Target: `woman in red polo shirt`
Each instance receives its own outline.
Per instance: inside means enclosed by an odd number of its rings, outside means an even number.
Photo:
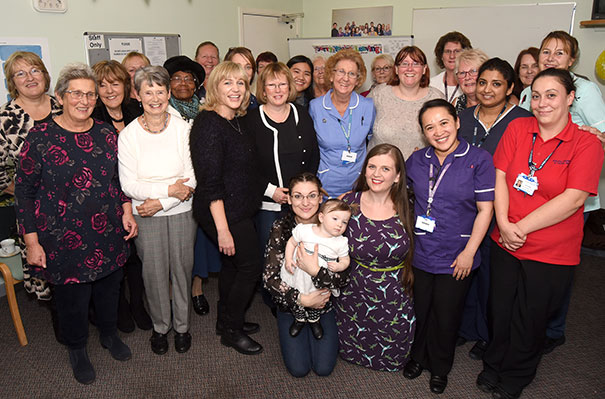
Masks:
[[[477,378],[477,385],[482,391],[493,392],[493,398],[517,398],[535,376],[540,359],[548,320],[564,300],[566,290],[573,277],[575,266],[579,264],[583,222],[583,204],[588,196],[596,194],[603,157],[603,149],[595,136],[578,128],[571,120],[569,109],[574,99],[575,87],[569,71],[552,68],[538,74],[532,83],[531,102],[535,117],[519,118],[510,123],[501,140],[494,156],[496,175],[495,212],[498,225],[491,236],[494,241],[491,254],[490,330],[494,334],[483,358],[484,368]]]

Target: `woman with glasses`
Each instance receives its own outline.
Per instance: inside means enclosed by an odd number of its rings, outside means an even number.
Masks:
[[[314,98],[323,96],[328,92],[329,88],[329,83],[326,79],[325,70],[326,60],[322,56],[318,56],[313,59],[313,67],[314,65],[313,74],[313,82]]]
[[[366,98],[369,92],[377,86],[383,83],[389,83],[394,75],[393,71],[394,61],[392,57],[388,54],[381,54],[374,58],[371,65],[372,78],[373,82],[369,90],[366,91],[360,94]]]
[[[445,70],[430,79],[430,86],[439,90],[444,94],[447,101],[452,103],[461,93],[461,89],[455,74],[456,58],[462,50],[472,48],[470,40],[460,32],[452,31],[440,37],[435,47],[434,52],[438,66]]]
[[[54,92],[63,109],[62,114],[32,129],[21,149],[15,191],[17,217],[27,248],[27,258],[34,275],[42,277],[53,285],[61,335],[69,353],[69,359],[75,379],[82,384],[93,383],[95,372],[87,353],[89,303],[94,304],[101,345],[108,350],[114,359],[122,361],[130,359],[132,351],[118,338],[116,324],[120,283],[122,279],[122,268],[128,257],[128,239],[137,235],[137,224],[133,218],[130,200],[122,193],[118,176],[117,137],[114,128],[91,117],[97,98],[96,78],[91,68],[83,64],[71,64],[62,69]]]
[[[164,65],[170,76],[170,105],[168,111],[180,117],[191,124],[200,111],[201,107],[200,101],[195,93],[200,85],[204,82],[205,76],[205,72],[203,67],[186,56],[175,56],[165,61]]]
[[[329,58],[326,64],[326,76],[332,87],[328,93],[311,101],[309,112],[313,120],[320,151],[320,161],[318,173],[324,187],[330,197],[336,197],[350,190],[359,174],[366,155],[366,141],[371,132],[375,117],[375,110],[372,100],[363,97],[354,91],[364,84],[367,72],[363,60],[357,51],[350,49],[344,49]]]
[[[457,113],[459,113],[466,108],[477,105],[478,101],[476,97],[476,84],[479,68],[484,62],[488,60],[488,56],[483,51],[476,49],[467,49],[462,51],[456,59],[456,66],[455,71],[462,93],[461,95],[456,98],[453,104],[455,107]]]
[[[376,119],[373,130],[373,135],[368,145],[371,148],[382,143],[389,143],[398,147],[406,159],[417,149],[426,146],[425,140],[417,123],[418,112],[424,103],[432,99],[443,98],[443,94],[438,90],[429,86],[429,79],[430,73],[425,54],[417,46],[406,46],[400,50],[395,59],[395,75],[388,85],[380,85],[370,92],[369,97],[373,99],[376,109]]]

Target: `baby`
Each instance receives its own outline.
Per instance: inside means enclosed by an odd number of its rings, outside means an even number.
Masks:
[[[319,267],[328,268],[328,262],[336,262],[340,264],[339,270],[345,270],[349,265],[350,259],[348,255],[348,239],[342,235],[346,229],[351,213],[351,207],[343,201],[335,199],[329,199],[319,209],[319,224],[299,224],[292,230],[292,236],[286,245],[285,256],[282,266],[280,275],[283,282],[296,289],[302,294],[308,294],[317,290],[312,281],[312,277],[304,271],[296,267],[296,247],[303,242],[303,248],[307,253],[312,254],[317,243],[318,247],[318,255]],[[321,309],[310,308],[297,304],[291,311],[295,319],[289,330],[290,335],[294,337],[298,335],[306,323],[308,323],[315,338],[320,340],[323,335],[323,330],[319,321],[321,314]],[[335,297],[340,294],[339,290],[333,288],[332,293]]]

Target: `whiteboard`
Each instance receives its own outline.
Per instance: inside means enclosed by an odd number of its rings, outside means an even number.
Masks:
[[[376,56],[384,53],[389,54],[395,58],[400,49],[406,46],[413,44],[413,36],[376,36],[374,37],[353,37],[325,38],[294,38],[288,39],[289,51],[290,57],[297,55],[304,55],[308,57],[312,60],[316,56],[320,55],[327,59],[338,51],[345,48],[353,48],[359,51],[368,71],[366,81],[359,91],[364,91],[369,89],[372,83],[371,76],[371,63]]]
[[[531,46],[539,47],[542,39],[550,32],[556,30],[562,30],[572,34],[576,6],[576,2],[540,4],[479,6],[473,7],[424,8],[413,9],[412,29],[415,45],[421,48],[427,55],[432,75],[436,75],[440,70],[435,61],[434,48],[439,38],[446,33],[452,31],[459,31],[469,38],[473,47],[485,51],[489,57],[500,57],[510,62],[513,67],[517,56],[520,51]]]

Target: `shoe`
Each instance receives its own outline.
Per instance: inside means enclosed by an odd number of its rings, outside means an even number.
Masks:
[[[242,329],[245,334],[250,335],[256,333],[261,330],[260,329],[260,325],[256,323],[250,322],[244,322],[243,327],[243,329]],[[222,335],[224,331],[224,327],[222,322],[217,320],[216,327],[216,335]]]
[[[542,351],[542,355],[545,355],[550,353],[556,348],[564,344],[566,340],[565,336],[560,336],[562,337],[556,338],[546,337]]]
[[[191,345],[191,337],[190,333],[186,332],[187,333],[176,333],[175,336],[175,348],[176,352],[180,353],[184,353],[188,351],[190,349]]]
[[[482,359],[487,348],[488,344],[487,342],[482,340],[478,340],[469,352],[469,356],[471,359],[478,360],[482,360]]]
[[[304,327],[306,323],[295,319],[291,325],[289,329],[289,332],[292,337],[294,337],[298,336]]]
[[[149,315],[144,306],[142,304],[136,308],[131,306],[131,310],[132,316],[136,325],[139,329],[147,331],[153,329],[153,324],[151,319]]]
[[[255,355],[261,353],[263,349],[262,346],[247,335],[241,330],[233,330],[226,328],[221,337],[221,343],[225,346],[231,347],[240,353],[248,355]]]
[[[423,368],[420,364],[412,359],[410,359],[404,368],[403,375],[404,373],[404,377],[411,380],[416,378],[422,374]]]
[[[489,379],[484,371],[482,371],[478,376],[476,380],[476,386],[483,392],[487,393],[491,393],[495,390],[497,383],[493,382]]]
[[[154,330],[150,339],[151,348],[154,353],[160,355],[165,354],[168,350],[168,343],[167,334],[163,334],[159,333]]]
[[[203,294],[196,296],[192,297],[192,301],[194,310],[198,315],[206,315],[209,313],[210,309],[209,304],[204,295],[205,294]]]
[[[456,347],[464,345],[467,341],[467,339],[461,336],[458,336],[456,340]]]
[[[429,383],[430,391],[436,394],[442,394],[447,386],[448,380],[447,376],[443,376],[431,375]]]
[[[94,382],[96,376],[95,371],[92,365],[88,356],[86,348],[82,348],[78,349],[68,349],[70,363],[72,368],[74,377],[79,383],[84,384],[90,384]]]
[[[315,322],[309,322],[308,324],[315,339],[320,340],[323,336],[323,329],[319,321],[319,320]]]
[[[100,342],[102,347],[109,350],[112,357],[117,360],[121,361],[125,361],[131,359],[132,355],[130,348],[119,338],[117,334],[115,334],[108,336],[100,336]]]
[[[521,396],[521,392],[519,392],[515,394],[511,394],[505,391],[502,387],[498,386],[497,385],[492,393],[492,398],[495,399],[517,399]]]

